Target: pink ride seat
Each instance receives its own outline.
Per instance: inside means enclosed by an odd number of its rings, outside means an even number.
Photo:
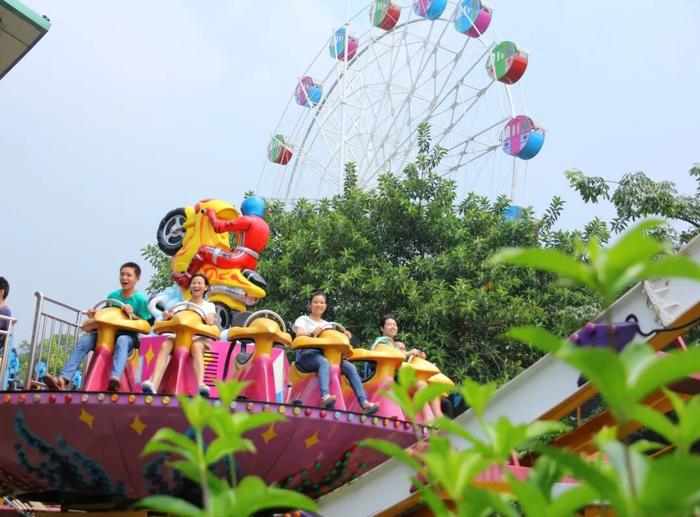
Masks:
[[[171,319],[157,322],[153,327],[156,334],[175,333],[175,340],[172,355],[161,381],[159,389],[159,393],[194,395],[198,390],[197,384],[192,363],[191,350],[192,341],[197,335],[214,339],[219,337],[219,329],[214,325],[208,325],[203,322],[201,317],[197,312],[190,310],[181,310],[173,315]]]
[[[250,399],[269,402],[281,402],[285,384],[287,370],[286,359],[282,350],[274,348],[275,344],[290,346],[292,342],[291,336],[286,332],[286,327],[282,319],[270,311],[260,311],[250,316],[243,327],[232,327],[228,332],[229,339],[251,340],[255,342],[252,353],[241,355],[239,345],[239,354],[234,356],[230,364],[231,379],[250,382],[242,391],[242,395]]]
[[[365,361],[374,365],[374,371],[370,377],[363,382],[363,387],[369,400],[380,403],[380,408],[376,415],[382,417],[404,420],[405,416],[400,407],[392,400],[383,394],[387,390],[395,383],[394,377],[404,360],[404,355],[393,346],[385,344],[379,344],[372,350],[355,348],[352,355],[349,359],[352,363]],[[361,412],[362,409],[346,378],[343,378],[343,392],[347,409],[351,411]]]

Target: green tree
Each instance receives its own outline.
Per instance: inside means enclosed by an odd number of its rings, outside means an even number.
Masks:
[[[142,257],[154,268],[154,272],[146,289],[147,294],[152,296],[172,285],[170,264],[171,258],[159,249],[157,245],[153,244],[149,244],[140,250]]]
[[[663,235],[680,244],[684,244],[700,232],[700,164],[694,164],[688,173],[697,183],[696,193],[691,194],[679,194],[675,183],[668,181],[654,181],[643,172],[634,172],[624,175],[619,182],[610,181],[598,176],[586,176],[583,172],[574,169],[564,172],[570,184],[581,196],[586,203],[597,203],[603,200],[610,200],[616,211],[616,216],[610,223],[611,232],[620,233],[632,222],[639,219],[652,216],[662,217],[676,223],[677,227],[666,226],[662,228]],[[614,191],[610,188],[615,184]]]

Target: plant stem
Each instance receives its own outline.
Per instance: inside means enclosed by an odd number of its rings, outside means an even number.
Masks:
[[[200,484],[202,492],[202,500],[206,516],[214,517],[211,511],[209,497],[209,489],[207,479],[207,467],[204,454],[204,448],[202,432],[199,428],[195,433],[197,446],[197,460],[200,479]]]

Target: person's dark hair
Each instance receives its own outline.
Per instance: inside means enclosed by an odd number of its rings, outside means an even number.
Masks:
[[[8,297],[10,289],[9,283],[4,277],[0,277],[0,289],[3,290],[3,295],[5,299]]]
[[[208,277],[205,275],[201,273],[195,273],[190,279],[188,285],[189,286],[194,278],[199,277],[201,277],[203,279],[206,286],[209,287],[210,283]]]
[[[314,297],[319,296],[323,296],[324,299],[327,303],[327,298],[326,294],[322,291],[318,290],[320,291],[316,291],[311,294],[308,301],[309,301],[310,304],[312,302]]]
[[[390,313],[388,313],[383,315],[380,319],[379,323],[379,327],[380,329],[384,327],[387,320],[392,319],[395,321],[397,321],[395,316]]]
[[[141,269],[139,265],[132,261],[122,264],[119,270],[121,271],[122,269],[126,267],[133,268],[136,276],[140,278],[141,274]]]

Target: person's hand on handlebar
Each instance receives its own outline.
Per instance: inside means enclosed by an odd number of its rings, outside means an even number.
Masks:
[[[173,312],[167,309],[163,311],[162,316],[164,320],[168,320],[172,318],[173,314]]]
[[[96,313],[96,309],[95,309],[91,307],[86,310],[87,317],[90,319],[94,318],[94,317]]]

